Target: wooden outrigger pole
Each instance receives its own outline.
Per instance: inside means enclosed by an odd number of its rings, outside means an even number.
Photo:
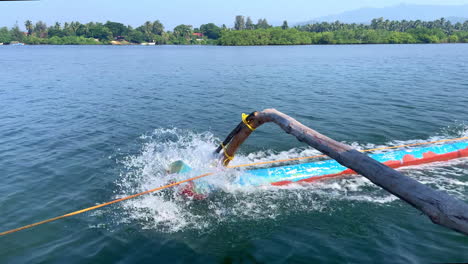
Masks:
[[[216,151],[219,153],[221,149],[224,149],[223,153],[220,158],[223,165],[227,166],[237,150],[255,129],[266,123],[272,122],[280,126],[286,133],[291,134],[296,137],[299,141],[304,142],[335,160],[343,165],[365,177],[375,184],[379,186],[413,206],[428,216],[432,222],[459,232],[468,235],[468,204],[441,191],[435,190],[377,161],[345,144],[336,141],[317,132],[285,114],[273,109],[267,109],[262,111],[253,113],[249,115],[243,115],[242,122],[235,128],[224,142]]]

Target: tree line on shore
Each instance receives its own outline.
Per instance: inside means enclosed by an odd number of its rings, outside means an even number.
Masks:
[[[468,43],[468,21],[461,23],[453,23],[443,18],[433,21],[422,21],[418,20],[410,21],[392,21],[381,18],[373,19],[370,24],[342,23],[338,21],[331,23],[325,22],[289,27],[287,21],[276,27],[270,25],[266,19],[260,19],[255,24],[250,17],[236,16],[233,27],[229,28],[225,25],[219,26],[213,23],[204,24],[197,28],[183,24],[177,26],[171,31],[166,31],[163,24],[158,20],[153,22],[149,21],[136,28],[121,23],[108,21],[104,23],[92,22],[84,24],[77,22],[64,23],[63,25],[58,22],[51,26],[41,21],[34,23],[29,20],[24,23],[26,31],[22,30],[17,24],[11,28],[4,27],[0,28],[0,43],[52,44],[56,45],[67,44],[71,45],[92,44],[137,44],[146,43],[184,45],[195,44],[228,45],[232,46],[263,45],[296,45],[319,44],[399,44],[422,43]]]

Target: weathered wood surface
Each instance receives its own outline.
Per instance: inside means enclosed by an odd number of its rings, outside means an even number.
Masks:
[[[336,141],[319,133],[311,128],[305,126],[296,120],[274,109],[267,109],[260,112],[256,112],[247,120],[253,128],[257,128],[265,123],[272,122],[280,126],[285,132],[294,136],[300,141],[304,142],[332,158],[341,164],[355,171],[368,179],[372,182],[398,197],[424,213],[435,223],[462,233],[468,236],[468,204],[441,191],[435,190],[375,160],[345,144]],[[243,126],[240,130],[233,138],[230,144],[226,147],[225,151],[227,155],[233,156],[236,151],[252,132],[247,126]],[[223,164],[227,166],[230,160],[225,154],[222,158]]]

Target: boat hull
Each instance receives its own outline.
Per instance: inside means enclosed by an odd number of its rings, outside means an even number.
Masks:
[[[357,173],[343,166],[334,160],[326,160],[314,162],[263,169],[249,170],[244,173],[237,181],[238,185],[247,186],[274,185],[279,186],[299,182],[311,182],[322,179]],[[417,165],[449,160],[464,157],[468,157],[468,142],[459,142],[454,143],[415,148],[397,150],[384,153],[374,154],[368,155],[372,158],[393,168]]]

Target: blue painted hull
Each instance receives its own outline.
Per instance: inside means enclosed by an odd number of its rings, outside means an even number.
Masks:
[[[354,173],[334,160],[325,160],[314,162],[285,166],[262,169],[249,170],[239,177],[237,184],[244,186],[255,186],[272,184],[275,185],[280,185],[297,182],[306,181],[310,181],[327,177],[332,177],[341,175]],[[399,150],[378,154],[368,155],[378,161],[386,164],[393,168],[447,160],[466,156],[468,151],[468,142],[459,142],[455,143]]]

